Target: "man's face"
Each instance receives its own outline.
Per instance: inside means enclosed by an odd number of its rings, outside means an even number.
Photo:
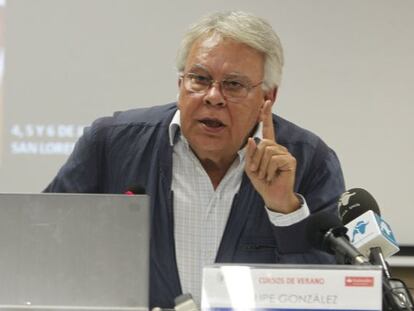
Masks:
[[[259,120],[260,112],[266,98],[274,101],[275,92],[271,91],[266,93],[262,89],[261,84],[251,89],[245,98],[230,101],[224,97],[220,85],[216,83],[204,93],[189,92],[184,86],[184,81],[179,79],[179,100],[178,104],[181,114],[181,130],[193,150],[201,161],[208,160],[216,162],[233,160],[238,150],[245,144],[247,137]],[[230,39],[223,39],[217,35],[200,39],[194,43],[189,53],[183,73],[192,73],[210,78],[216,81],[231,80],[242,81],[254,86],[263,80],[264,68],[264,58],[262,54],[244,44],[236,42]]]

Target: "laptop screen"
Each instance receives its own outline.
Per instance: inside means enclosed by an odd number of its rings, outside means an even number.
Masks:
[[[148,310],[149,284],[149,198],[143,194],[135,196],[99,194],[0,194],[0,309],[91,310]]]

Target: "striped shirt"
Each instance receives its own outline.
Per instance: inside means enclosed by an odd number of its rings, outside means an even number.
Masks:
[[[178,269],[183,293],[191,293],[198,306],[201,300],[202,267],[213,264],[216,256],[230,211],[233,199],[240,187],[244,168],[246,148],[238,150],[238,155],[215,190],[208,175],[191,149],[185,137],[180,132],[180,113],[178,109],[170,124],[169,131],[170,142],[173,147],[173,161],[172,190],[174,194],[174,236]],[[303,197],[301,197],[303,204],[299,209],[289,214],[282,214],[271,211],[264,206],[269,216],[270,221],[276,226],[286,226],[296,223],[309,215],[309,210]],[[262,139],[262,124],[260,123],[254,135],[255,138]]]

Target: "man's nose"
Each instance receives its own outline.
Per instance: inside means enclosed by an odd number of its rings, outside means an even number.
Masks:
[[[205,103],[216,106],[224,106],[226,103],[225,99],[222,93],[220,82],[216,81],[213,81],[204,98]]]

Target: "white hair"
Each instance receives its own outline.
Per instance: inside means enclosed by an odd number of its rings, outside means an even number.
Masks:
[[[215,13],[206,16],[196,23],[192,25],[183,38],[177,56],[176,66],[179,72],[183,72],[185,67],[186,61],[193,43],[200,38],[217,34],[224,38],[229,38],[233,40],[247,45],[263,54],[265,58],[264,68],[263,89],[269,90],[280,85],[282,73],[283,61],[283,50],[279,38],[269,23],[263,19],[248,13],[237,11],[232,11],[224,12]]]

